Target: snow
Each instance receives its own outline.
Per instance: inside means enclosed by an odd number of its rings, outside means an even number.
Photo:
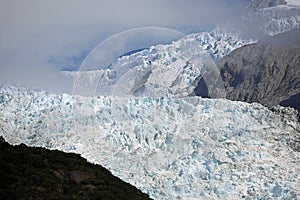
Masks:
[[[173,97],[122,97],[102,96],[95,98],[90,98],[77,96],[49,94],[45,92],[13,87],[1,87],[0,92],[0,134],[12,144],[26,143],[31,146],[42,146],[46,148],[79,153],[89,161],[106,167],[115,175],[139,188],[155,199],[239,199],[248,197],[252,199],[274,198],[287,199],[299,199],[300,191],[298,185],[300,178],[300,153],[293,150],[287,143],[296,139],[297,135],[297,118],[292,115],[285,119],[257,103],[251,104],[220,99],[204,99],[197,97],[187,97],[183,98]]]
[[[280,5],[278,6],[261,9],[256,12],[251,14],[250,18],[254,19],[254,21],[258,21],[263,22],[261,28],[264,33],[271,36],[276,35],[280,33],[286,32],[295,28],[300,28],[300,1],[296,0],[294,1],[289,1],[287,5]]]
[[[292,6],[300,6],[300,0],[286,0],[287,4],[287,5]]]

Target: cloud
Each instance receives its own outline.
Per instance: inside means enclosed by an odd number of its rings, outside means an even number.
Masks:
[[[208,27],[212,27],[227,20],[233,19],[241,13],[247,2],[242,0],[153,0],[151,1],[143,0],[47,0],[43,1],[37,0],[0,0],[0,82],[4,83],[8,81],[14,83],[25,82],[36,85],[39,81],[43,82],[49,78],[49,84],[51,84],[50,75],[62,69],[78,68],[81,61],[88,52],[100,42],[113,34],[132,28],[150,26],[170,28],[186,33],[200,31]]]

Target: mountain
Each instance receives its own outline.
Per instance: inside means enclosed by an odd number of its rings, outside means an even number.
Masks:
[[[298,162],[300,158],[299,149],[299,126],[293,109],[278,108],[275,113],[256,103],[251,104],[221,99],[203,99],[199,97],[187,97],[183,98],[171,97],[123,97],[101,96],[94,98],[75,96],[50,94],[45,92],[13,87],[1,87],[0,92],[0,128],[1,134],[10,144],[17,144],[24,143],[30,146],[41,146],[46,148],[78,153],[90,162],[102,165],[108,169],[116,176],[140,189],[155,199],[209,199],[276,198],[295,199],[299,198],[300,192],[298,185],[300,179]]]
[[[9,144],[0,136],[0,164],[1,168],[0,173],[1,180],[0,191],[0,195],[1,199],[65,199],[105,199],[109,200],[116,199],[149,199],[149,197],[129,184],[122,181],[119,178],[112,176],[110,172],[103,167],[88,163],[86,160],[75,154],[67,154],[56,150],[52,151],[41,148],[28,147],[23,144],[17,146],[13,146]]]
[[[207,70],[210,66],[214,65],[214,61],[219,59],[237,48],[256,41],[251,39],[242,37],[239,32],[234,30],[228,31],[223,28],[216,28],[210,32],[205,32],[188,35],[179,40],[167,45],[157,45],[136,53],[116,59],[110,66],[105,69],[90,71],[66,72],[61,73],[66,77],[73,77],[78,88],[75,88],[75,94],[87,96],[94,96],[94,90],[96,95],[115,95],[119,96],[130,95],[141,96],[145,95],[147,96],[151,95],[164,96],[168,95],[181,97],[191,95],[193,95],[195,87],[197,86],[198,78],[202,71]],[[205,64],[202,60],[207,60]]]
[[[179,40],[167,45],[157,45],[129,55],[123,56],[117,59],[109,66],[105,67],[100,70],[71,72],[61,72],[66,79],[72,79],[75,83],[74,94],[86,96],[101,95],[105,95],[126,96],[130,95],[139,96],[174,96],[181,97],[197,95],[206,96],[216,87],[219,91],[223,91],[217,71],[216,62],[233,51],[245,45],[255,43],[258,39],[241,36],[240,32],[234,29],[230,30],[218,27],[210,32],[205,32],[188,35]],[[282,1],[273,1],[252,1],[259,3],[274,5],[273,7],[260,8],[250,13],[246,19],[256,24],[266,35],[274,35],[291,30],[295,28],[300,28],[300,7],[289,2],[285,5],[278,5]],[[222,92],[212,95],[218,98],[223,97]],[[207,83],[203,85],[203,81]]]
[[[274,106],[286,101],[295,96],[299,96],[300,92],[300,30],[296,29],[273,37],[267,37],[258,42],[258,43],[247,45],[236,50],[221,59],[218,64],[221,70],[221,75],[225,84],[228,99],[250,102],[258,102],[268,107]],[[289,104],[283,104],[286,106],[290,106],[299,109],[300,105],[299,98],[298,101],[293,101]]]
[[[298,92],[298,42],[290,37],[298,34],[297,30],[274,38],[266,38],[254,44],[257,40],[242,37],[236,32],[217,28],[210,32],[191,34],[168,45],[157,45],[132,54],[120,57],[108,66],[96,71],[62,72],[64,76],[73,78],[75,82],[74,95],[62,94],[62,95],[19,87],[7,86],[0,86],[0,133],[10,144],[21,144],[79,154],[90,162],[104,166],[114,175],[135,186],[154,199],[298,199],[300,195],[298,184],[300,180],[299,168],[300,153],[300,130],[296,110],[273,105],[280,103],[286,105],[297,102]],[[249,17],[263,19],[262,28],[268,35],[274,35],[299,26],[299,8],[288,4],[259,9],[252,13]],[[272,108],[270,109],[260,104],[220,99],[225,91],[230,99],[250,101],[256,100]],[[196,97],[202,93],[207,93],[216,99]],[[274,76],[281,81],[273,81]],[[211,93],[215,88],[216,96]],[[216,66],[221,66],[220,72]],[[258,89],[264,89],[260,94]],[[279,95],[286,95],[282,99]]]

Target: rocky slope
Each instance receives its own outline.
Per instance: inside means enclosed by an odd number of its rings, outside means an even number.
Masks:
[[[68,154],[57,151],[52,151],[41,148],[31,148],[22,144],[18,146],[14,146],[7,144],[1,136],[0,139],[0,198],[8,200],[11,199],[95,199],[104,199],[108,200],[119,199],[149,199],[149,197],[129,184],[124,182],[118,178],[111,175],[111,173],[103,167],[88,163],[86,160],[75,154]]]
[[[299,95],[300,91],[300,36],[300,30],[297,29],[292,31],[272,37],[266,38],[257,43],[244,46],[234,51],[220,60],[218,64],[221,69],[221,75],[224,82],[227,93],[227,98],[234,100],[237,100],[249,102],[259,102],[266,106],[271,107],[291,98],[295,95]],[[292,101],[290,107],[299,108],[300,100],[296,101]]]

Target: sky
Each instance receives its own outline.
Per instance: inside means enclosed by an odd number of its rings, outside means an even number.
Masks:
[[[233,20],[240,16],[244,12],[249,0],[135,0],[25,0],[0,0],[0,83],[8,83],[23,84],[39,86],[53,84],[57,87],[60,87],[54,83],[58,71],[63,70],[77,70],[85,57],[96,45],[110,36],[123,31],[134,28],[147,27],[160,27],[173,29],[182,32],[186,34],[208,30],[219,24]]]

